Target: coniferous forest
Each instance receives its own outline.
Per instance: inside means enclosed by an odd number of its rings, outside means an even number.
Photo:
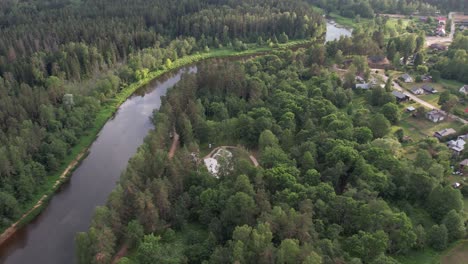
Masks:
[[[50,179],[50,175],[57,173],[72,147],[95,126],[96,114],[120,91],[130,84],[146,77],[150,71],[163,69],[179,58],[214,48],[226,47],[238,50],[245,49],[245,44],[281,39],[304,39],[319,37],[323,34],[323,19],[311,7],[300,1],[236,1],[191,0],[175,1],[127,1],[123,0],[75,1],[58,0],[44,1],[7,1],[0,2],[0,229],[5,228],[20,215],[22,206],[32,202],[42,191],[41,187]]]
[[[81,264],[223,263],[398,264],[428,263],[427,255],[440,256],[444,251],[467,242],[468,184],[463,176],[467,171],[468,151],[454,151],[450,144],[468,137],[468,27],[451,25],[452,12],[468,11],[464,0],[36,0],[0,0],[0,231],[10,227],[42,197],[50,197],[53,185],[67,165],[78,162],[77,153],[84,153],[106,121],[126,98],[157,76],[187,66],[196,66],[196,73],[184,73],[179,82],[161,97],[161,107],[150,115],[153,128],[131,159],[105,205],[97,207],[87,231],[76,234],[75,241],[77,262]],[[339,29],[330,18],[350,24],[349,35],[325,42],[326,29],[331,25]],[[434,41],[433,30],[452,30],[454,37],[444,33],[444,46]],[[428,115],[436,107],[444,110],[446,121],[438,123]],[[424,86],[435,86],[440,91],[415,93]],[[217,173],[206,161],[217,156]],[[449,128],[456,132],[435,137]]]
[[[201,65],[196,75],[186,75],[178,85],[168,93],[160,110],[154,114],[155,129],[132,159],[118,186],[110,196],[106,206],[97,208],[90,230],[77,236],[79,263],[108,263],[122,245],[130,247],[134,253],[118,263],[384,263],[398,263],[393,256],[427,248],[443,249],[451,242],[463,237],[465,230],[462,214],[463,202],[461,193],[450,186],[443,186],[443,174],[449,152],[434,139],[428,139],[421,143],[417,159],[411,160],[399,155],[401,146],[397,139],[386,137],[390,130],[395,100],[391,94],[379,89],[368,96],[366,104],[356,104],[354,92],[341,88],[343,84],[338,76],[323,69],[311,75],[316,62],[309,59],[312,49],[282,52],[244,62],[211,62]],[[193,158],[194,153],[199,153],[208,143],[238,145],[258,151],[260,167],[255,167],[247,155],[241,153],[215,177],[207,171],[202,161]],[[181,135],[181,147],[173,159],[167,156],[172,141],[169,136],[173,128]]]

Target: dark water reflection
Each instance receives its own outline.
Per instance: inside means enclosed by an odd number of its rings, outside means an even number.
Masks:
[[[168,89],[176,84],[185,72],[196,73],[196,67],[183,69],[155,81],[142,89],[124,103],[121,106],[113,118],[106,123],[95,142],[91,146],[89,154],[74,172],[69,182],[63,185],[60,191],[56,193],[45,210],[31,223],[15,234],[0,250],[0,263],[17,264],[40,263],[48,264],[61,263],[75,263],[75,252],[74,238],[76,233],[88,229],[95,207],[104,204],[126,166],[129,158],[133,156],[147,134],[153,126],[149,119],[152,115],[153,110],[160,107],[161,97],[165,95]]]

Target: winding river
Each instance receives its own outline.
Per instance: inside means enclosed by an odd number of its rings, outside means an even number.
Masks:
[[[44,211],[35,220],[15,234],[0,251],[0,263],[24,264],[31,263],[40,263],[49,264],[74,262],[74,237],[77,232],[86,231],[89,226],[95,207],[104,204],[126,166],[129,158],[133,156],[152,126],[150,118],[154,109],[160,108],[161,96],[165,95],[168,89],[176,84],[185,72],[196,72],[196,67],[182,69],[139,91],[140,95],[136,94],[123,103],[112,119],[108,121],[91,147],[88,155],[73,173],[69,182],[63,185],[60,191],[56,193]]]
[[[161,96],[165,95],[168,89],[176,84],[184,73],[196,73],[196,67],[182,69],[156,81],[141,90],[122,104],[112,119],[107,122],[90,148],[88,155],[72,174],[69,182],[63,185],[50,201],[48,205],[36,219],[13,235],[0,249],[0,263],[11,264],[44,263],[50,264],[75,263],[75,252],[74,238],[76,233],[88,229],[95,207],[104,204],[126,166],[129,158],[133,156],[147,134],[153,126],[150,120],[153,110],[159,108],[161,101]],[[351,35],[350,31],[344,28],[339,27],[332,23],[327,23],[327,30],[326,41],[337,39],[342,35]]]

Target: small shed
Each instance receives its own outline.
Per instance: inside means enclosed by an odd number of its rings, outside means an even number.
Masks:
[[[406,109],[407,112],[413,112],[417,109],[413,106],[408,106]]]
[[[413,87],[411,90],[412,93],[416,95],[420,95],[424,94],[424,90],[420,87]]]

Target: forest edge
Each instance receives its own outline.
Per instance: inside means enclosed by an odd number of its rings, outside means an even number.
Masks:
[[[72,174],[71,173],[78,167],[80,163],[87,155],[90,147],[94,142],[102,128],[112,116],[116,113],[120,106],[138,90],[163,75],[204,60],[220,58],[232,58],[239,59],[244,57],[259,56],[278,50],[291,49],[295,49],[307,46],[316,42],[315,38],[308,40],[294,40],[281,44],[277,44],[273,47],[262,47],[252,48],[242,51],[237,51],[230,49],[217,49],[204,53],[199,53],[183,57],[173,62],[171,66],[161,70],[157,70],[149,73],[147,77],[131,84],[122,90],[108,103],[102,106],[95,119],[93,128],[87,135],[80,138],[78,144],[71,148],[70,152],[67,156],[67,160],[72,159],[71,162],[67,162],[61,166],[67,166],[63,169],[59,170],[61,173],[52,177],[52,181],[45,187],[46,191],[42,193],[41,198],[30,207],[27,208],[19,219],[7,228],[1,231],[0,238],[0,247],[10,239],[16,232],[36,218],[42,211],[46,207],[48,202],[61,186],[68,181]]]

